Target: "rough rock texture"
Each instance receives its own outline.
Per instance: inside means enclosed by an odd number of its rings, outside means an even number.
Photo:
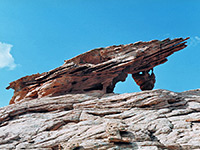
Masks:
[[[98,93],[82,94],[69,94],[53,97],[44,97],[31,100],[24,99],[15,104],[0,108],[0,150],[16,149],[19,150],[23,149],[32,150],[73,150],[77,149],[94,150],[167,150],[187,150],[200,149],[200,89],[180,93],[176,93],[165,90],[160,90],[144,91],[136,93],[122,94],[102,94]]]
[[[166,39],[161,41],[155,40],[148,42],[139,42],[132,44],[125,45],[113,46],[102,48],[95,49],[68,60],[61,66],[48,72],[27,76],[10,83],[7,89],[11,88],[15,90],[14,95],[11,100],[9,104],[15,103],[23,99],[31,99],[40,98],[46,96],[55,96],[62,95],[68,93],[85,93],[97,90],[103,93],[112,93],[116,83],[120,81],[125,81],[127,74],[132,74],[133,78],[142,90],[151,90],[154,86],[155,80],[155,76],[153,73],[149,75],[148,71],[154,69],[152,68],[167,61],[166,57],[167,57],[177,51],[182,49],[186,47],[186,42],[185,42],[188,38],[185,39],[181,38],[177,38],[172,40]]]

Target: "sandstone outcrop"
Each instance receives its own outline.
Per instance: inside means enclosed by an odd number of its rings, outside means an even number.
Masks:
[[[26,99],[28,100],[32,99],[41,98],[45,96],[56,96],[63,95],[69,93],[86,93],[94,91],[98,91],[102,93],[112,93],[116,83],[120,81],[125,81],[127,74],[132,74],[133,78],[142,90],[149,90],[153,89],[155,81],[155,76],[153,72],[150,75],[149,72],[154,67],[167,61],[167,57],[177,51],[182,49],[186,47],[186,41],[188,38],[185,39],[181,38],[177,38],[172,40],[166,39],[161,41],[155,40],[148,42],[139,42],[132,44],[113,46],[102,48],[95,49],[68,60],[61,66],[48,72],[40,74],[36,74],[24,77],[15,81],[11,82],[7,89],[14,88],[14,95],[11,100],[10,104],[16,103],[18,101]]]
[[[13,88],[15,91],[9,105],[0,109],[0,150],[19,150],[23,149],[32,150],[131,150],[200,150],[200,89],[192,90],[179,93],[161,89],[153,90],[155,81],[154,67],[167,61],[167,57],[177,51],[186,47],[186,39],[180,38],[170,40],[169,38],[162,41],[155,40],[148,42],[138,42],[134,44],[122,45],[96,49],[90,51],[68,60],[61,66],[48,72],[27,76],[12,82],[7,89]],[[142,92],[121,94],[114,94],[113,90],[117,82],[126,80],[127,74],[131,74],[136,83],[140,86]]]
[[[186,150],[196,150],[200,149],[200,89],[178,93],[165,90],[149,90],[135,93],[123,94],[104,94],[98,93],[70,94],[59,96],[38,98],[28,101],[24,99],[15,104],[0,108],[0,150],[20,150],[24,149],[29,150],[101,150]]]

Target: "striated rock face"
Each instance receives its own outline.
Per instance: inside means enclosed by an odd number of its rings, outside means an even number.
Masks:
[[[60,96],[39,98],[28,101],[24,99],[19,102],[0,109],[0,150],[19,150],[23,149],[32,150],[73,150],[77,149],[88,150],[120,150],[124,149],[129,150],[185,150],[200,149],[200,89],[178,93],[165,90],[160,90],[144,91],[136,93],[122,94],[102,94],[98,93],[82,94],[68,94]]]
[[[27,76],[10,83],[7,89],[11,88],[15,90],[14,95],[9,103],[12,104],[23,99],[30,99],[41,98],[45,96],[55,96],[62,95],[68,93],[85,93],[93,91],[98,91],[102,93],[112,93],[116,83],[120,81],[125,81],[127,74],[132,74],[133,78],[142,90],[149,90],[153,89],[155,81],[155,76],[153,73],[149,75],[149,71],[154,67],[167,61],[167,57],[177,51],[182,49],[186,47],[186,42],[185,42],[188,38],[185,39],[181,38],[177,38],[172,40],[166,39],[161,41],[155,40],[148,42],[139,42],[132,44],[125,45],[113,46],[102,48],[95,49],[68,60],[61,66],[48,72]]]

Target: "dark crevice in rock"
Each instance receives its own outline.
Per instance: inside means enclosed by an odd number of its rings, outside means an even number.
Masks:
[[[143,106],[139,106],[139,108],[149,108],[153,106],[151,105],[141,105]]]
[[[50,148],[53,150],[62,150],[61,146],[60,145],[56,145]]]
[[[51,127],[46,129],[45,131],[53,131],[58,130],[58,129],[66,124],[63,120],[62,122],[57,123],[52,126]]]
[[[28,113],[46,113],[52,110],[39,109],[34,109],[36,110],[29,110],[25,112]],[[21,115],[21,114],[20,113],[20,115]]]
[[[176,103],[184,100],[182,97],[177,97],[175,98],[169,99],[168,102],[170,104]]]
[[[182,101],[172,102],[169,107],[169,108],[173,110],[176,109],[184,109],[188,107],[188,102],[184,100],[180,100]]]
[[[83,78],[82,80],[83,82],[89,79],[87,78]]]
[[[190,122],[195,123],[200,123],[200,118],[199,121],[194,121],[196,120]]]
[[[70,107],[64,107],[64,110],[67,111],[74,109],[73,108],[73,104],[72,107],[68,108]]]
[[[73,74],[84,70],[88,68],[88,66],[80,66],[80,67],[76,69],[69,73],[69,74]]]
[[[77,84],[77,81],[73,81],[72,84],[72,85]]]
[[[78,147],[71,149],[74,150],[84,150],[84,147],[82,146],[78,146]]]
[[[120,111],[110,111],[104,112],[98,111],[100,112],[88,112],[86,113],[90,114],[94,116],[98,116],[103,117],[107,115],[118,114],[122,113],[120,112],[122,111],[118,112]]]
[[[119,146],[126,145],[127,146],[128,145],[132,145],[132,143],[130,142],[114,142],[114,144]]]
[[[97,84],[96,84],[89,88],[88,89],[84,89],[84,91],[89,92],[87,91],[98,90],[102,90],[103,88],[103,84],[99,83]]]
[[[158,141],[157,137],[154,135],[155,131],[149,130],[147,131],[149,131],[149,135],[152,141]]]
[[[133,133],[129,131],[119,131],[119,133],[123,140],[123,138],[125,138],[134,139],[135,137]]]
[[[8,125],[8,121],[4,121],[1,125],[1,121],[0,123],[0,127],[2,127]],[[8,120],[9,120],[9,119],[8,118]]]

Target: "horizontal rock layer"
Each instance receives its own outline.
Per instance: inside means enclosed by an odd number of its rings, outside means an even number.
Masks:
[[[9,103],[11,104],[26,98],[31,99],[40,98],[46,96],[55,96],[62,95],[68,93],[85,93],[97,90],[103,93],[112,93],[116,83],[120,81],[125,81],[127,74],[133,74],[133,77],[142,90],[151,89],[153,88],[155,82],[155,78],[154,74],[150,76],[148,75],[148,71],[154,67],[167,61],[167,57],[175,52],[180,50],[186,47],[186,42],[185,42],[188,38],[185,39],[181,38],[177,38],[172,40],[166,39],[161,41],[155,40],[148,42],[139,42],[132,44],[113,46],[102,48],[95,49],[68,60],[61,66],[48,72],[40,74],[36,74],[24,77],[10,83],[7,89],[11,88],[15,90],[14,95]],[[139,72],[144,72],[144,77],[138,77]]]
[[[178,93],[165,90],[160,90],[144,91],[136,93],[122,94],[102,94],[98,93],[82,94],[68,94],[60,96],[39,98],[29,101],[24,99],[16,104],[9,105],[0,109],[0,150],[14,149],[19,150],[23,149],[34,150],[71,150],[75,149],[96,150],[119,150],[123,149],[130,150],[134,149],[139,150],[185,150],[200,149],[200,89],[195,90]]]

